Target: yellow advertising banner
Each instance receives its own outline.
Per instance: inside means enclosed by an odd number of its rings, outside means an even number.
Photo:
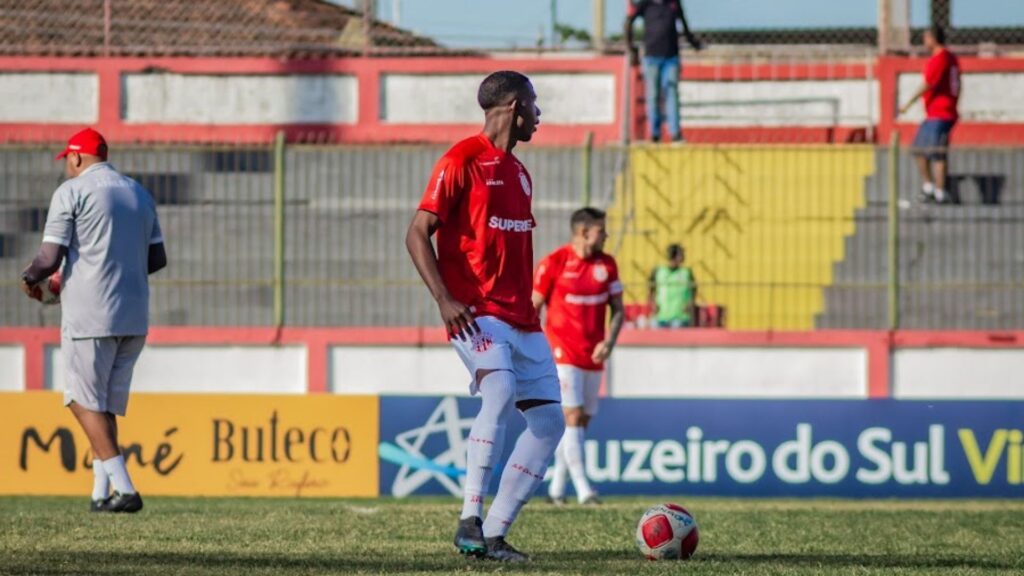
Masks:
[[[139,393],[132,396],[126,418],[119,418],[119,439],[134,483],[143,495],[224,496],[377,496],[379,467],[377,453],[379,426],[379,399],[372,396],[313,396],[154,394]],[[92,454],[86,437],[68,409],[62,406],[62,394],[51,392],[0,393],[5,415],[0,421],[0,494],[88,495],[92,485]]]

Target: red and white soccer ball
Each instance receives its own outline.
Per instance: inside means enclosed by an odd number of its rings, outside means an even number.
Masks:
[[[674,504],[667,503],[657,505],[647,510],[638,523],[636,534],[636,543],[641,553],[650,560],[688,559],[695,553],[699,539],[698,527],[692,515],[684,508]]]
[[[60,302],[60,295],[62,288],[62,274],[59,270],[47,280],[40,283],[32,289],[32,297],[38,300],[45,305],[52,305]]]

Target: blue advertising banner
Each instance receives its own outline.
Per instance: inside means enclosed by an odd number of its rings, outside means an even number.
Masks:
[[[1024,497],[1024,402],[965,401],[673,400],[605,399],[588,431],[586,444],[587,474],[601,494],[756,496],[917,497]],[[479,399],[426,397],[381,397],[380,494],[400,497],[415,494],[460,494],[465,461],[465,439],[479,406]],[[518,413],[511,418],[505,449],[506,458],[524,424]]]

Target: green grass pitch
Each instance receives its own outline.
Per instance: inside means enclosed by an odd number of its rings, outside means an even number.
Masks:
[[[1024,501],[764,500],[673,498],[694,513],[702,533],[696,557],[688,562],[650,562],[640,557],[633,544],[634,525],[647,506],[666,499],[656,498],[611,499],[599,508],[553,507],[536,499],[525,508],[508,541],[535,557],[531,564],[514,566],[461,558],[450,543],[460,505],[453,499],[368,500],[147,498],[145,510],[136,516],[89,514],[87,498],[0,497],[0,574],[208,574],[212,575],[385,574],[485,574],[500,573],[601,575],[606,574],[851,574],[906,575],[929,574],[1024,574]]]

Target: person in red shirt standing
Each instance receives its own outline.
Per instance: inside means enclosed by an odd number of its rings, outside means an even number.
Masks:
[[[572,480],[580,504],[596,504],[601,503],[585,475],[584,439],[587,426],[597,411],[599,390],[605,361],[614,347],[624,319],[623,290],[614,258],[602,251],[607,238],[605,212],[588,206],[576,211],[571,218],[572,239],[570,243],[557,249],[541,261],[534,276],[533,301],[538,310],[547,304],[546,333],[552,348],[562,389],[562,402],[566,423],[566,430],[558,449],[549,492],[550,501],[564,504],[566,476],[567,470]],[[606,336],[605,323],[609,307],[611,311],[610,327]]]
[[[924,83],[920,89],[901,109],[901,114],[905,114],[917,100],[923,96],[927,118],[920,126],[913,143],[916,159],[923,183],[921,194],[922,202],[947,203],[946,183],[948,171],[947,152],[950,133],[958,119],[957,105],[961,87],[960,66],[958,58],[946,48],[944,30],[937,25],[924,32],[924,44],[932,52],[924,71]]]
[[[416,268],[437,303],[452,345],[471,374],[470,394],[482,396],[481,408],[469,432],[463,507],[454,542],[460,553],[504,561],[526,561],[529,557],[506,543],[505,536],[520,510],[543,480],[546,468],[565,429],[557,374],[551,350],[540,328],[539,318],[530,298],[533,261],[532,230],[536,225],[531,206],[533,191],[530,175],[511,151],[518,142],[530,141],[540,121],[534,88],[527,77],[511,70],[491,73],[479,86],[478,101],[486,116],[483,131],[454,145],[437,163],[407,234],[406,244]],[[526,419],[526,430],[519,436],[504,469],[494,501],[482,521],[483,502],[493,469],[502,455],[507,419],[515,406]],[[430,241],[436,232],[437,253]]]

